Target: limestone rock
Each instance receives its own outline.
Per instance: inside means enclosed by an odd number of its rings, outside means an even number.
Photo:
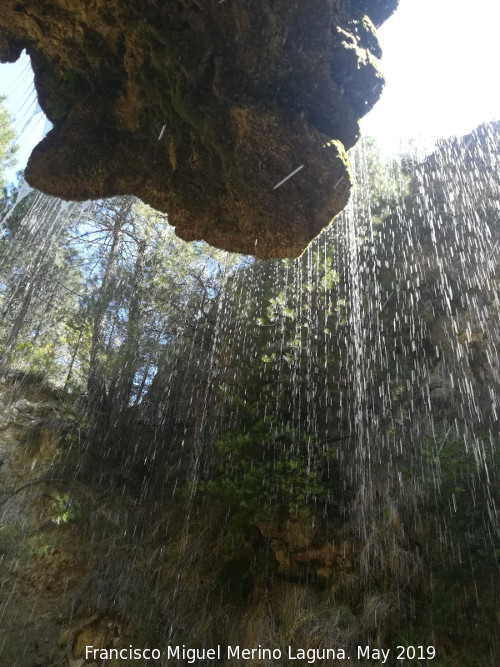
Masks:
[[[151,0],[139,3],[129,0],[3,0],[0,21],[0,62],[14,61],[25,47],[31,58],[40,105],[55,126],[33,152],[26,169],[27,182],[46,193],[74,201],[132,193],[159,210],[166,211],[179,236],[187,240],[203,239],[221,248],[266,257],[296,257],[347,203],[350,190],[350,176],[345,152],[359,137],[358,121],[377,101],[384,83],[377,64],[381,54],[374,28],[394,11],[398,0],[315,0],[314,5],[297,0],[256,0],[252,3],[185,0],[167,3]],[[274,187],[297,169],[296,173],[278,188]]]
[[[306,516],[298,515],[287,519],[279,525],[274,526],[263,522],[256,524],[263,537],[270,539],[270,545],[278,565],[278,573],[282,575],[297,576],[305,572],[314,572],[321,578],[328,579],[332,574],[347,571],[352,568],[353,552],[353,545],[345,540],[341,540],[335,545],[320,539],[320,531],[312,527]]]

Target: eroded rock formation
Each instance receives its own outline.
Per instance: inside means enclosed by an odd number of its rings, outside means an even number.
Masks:
[[[28,183],[49,194],[76,201],[132,193],[159,210],[166,211],[179,236],[187,240],[202,239],[225,249],[267,257],[296,257],[347,202],[351,184],[345,151],[359,139],[358,121],[377,101],[384,83],[377,64],[381,53],[374,29],[394,11],[398,0],[254,0],[245,3],[232,0],[179,0],[175,2],[116,0],[3,0],[0,21],[0,62],[14,62],[25,47],[31,58],[40,105],[55,127],[34,150],[25,171]],[[300,168],[296,175],[276,188],[285,177]]]

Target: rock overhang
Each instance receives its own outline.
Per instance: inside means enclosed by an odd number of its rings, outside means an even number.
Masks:
[[[265,257],[296,257],[348,202],[351,184],[346,152],[359,139],[359,119],[375,104],[384,86],[378,63],[381,53],[373,24],[378,25],[395,10],[398,0],[256,0],[245,2],[205,0],[178,0],[174,2],[119,0],[4,0],[0,22],[0,61],[13,61],[26,49],[31,58],[39,103],[54,127],[32,153],[25,172],[28,182],[45,193],[76,201],[130,193],[167,214],[178,235],[187,240],[203,239],[220,248]]]

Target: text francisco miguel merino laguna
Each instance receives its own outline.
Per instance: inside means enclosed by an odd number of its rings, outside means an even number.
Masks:
[[[312,665],[319,660],[352,660],[344,648],[323,648],[295,649],[290,646],[285,652],[278,648],[264,648],[260,645],[256,648],[243,648],[239,646],[233,646],[206,648],[194,648],[183,646],[167,646],[165,650],[155,649],[142,649],[134,648],[131,644],[130,648],[114,649],[96,648],[92,646],[86,646],[86,659],[107,659],[116,658],[136,660],[158,660],[162,658],[167,660],[182,660],[192,665],[199,661],[228,659],[237,660],[265,659],[277,661],[283,658],[290,660],[299,660]],[[435,659],[436,653],[434,646],[423,646],[401,645],[394,648],[394,656],[397,661],[404,661],[417,659],[425,661]],[[357,646],[355,650],[357,660],[363,660],[377,661],[381,664],[385,664],[390,654],[392,649],[374,648],[366,644],[365,646]]]

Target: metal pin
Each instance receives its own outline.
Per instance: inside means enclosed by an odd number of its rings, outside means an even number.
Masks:
[[[297,168],[289,174],[273,187],[273,191],[279,187],[292,177],[302,169],[305,165],[303,164]]]
[[[159,135],[158,140],[159,141],[161,140],[164,134],[166,128],[166,124],[164,124]]]

